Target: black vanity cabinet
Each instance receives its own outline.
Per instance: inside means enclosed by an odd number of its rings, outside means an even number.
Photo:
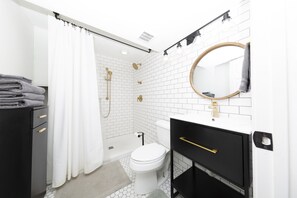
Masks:
[[[46,174],[47,152],[47,107],[39,107],[37,108],[5,109],[0,109],[0,157],[1,161],[0,166],[1,171],[0,186],[0,197],[11,198],[38,198],[44,196],[46,189]]]
[[[175,197],[179,193],[186,198],[215,198],[219,197],[234,198],[249,198],[250,176],[250,164],[249,141],[250,135],[194,123],[173,119],[170,120],[171,138],[171,170],[173,170],[173,150],[192,160],[192,167],[176,178],[173,178],[174,172],[171,173],[171,197]],[[228,186],[195,166],[196,163],[209,170],[224,179],[238,186],[244,193],[244,195]],[[173,188],[177,191],[174,195]]]

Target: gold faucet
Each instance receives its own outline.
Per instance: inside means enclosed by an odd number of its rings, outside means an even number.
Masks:
[[[219,109],[217,101],[213,101],[212,99],[211,103],[212,104],[208,107],[212,109],[212,117],[217,118],[219,117]]]

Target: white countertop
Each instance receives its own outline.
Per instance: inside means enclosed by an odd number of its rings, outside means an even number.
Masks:
[[[247,120],[226,118],[213,118],[209,116],[197,114],[186,114],[184,115],[180,114],[178,115],[174,115],[170,117],[170,118],[188,122],[195,123],[199,124],[213,127],[232,131],[247,134],[251,134],[252,132],[252,124],[251,120]]]

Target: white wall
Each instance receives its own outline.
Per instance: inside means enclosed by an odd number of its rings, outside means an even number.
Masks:
[[[156,140],[156,129],[155,122],[160,119],[169,120],[169,116],[173,114],[202,113],[209,116],[211,113],[209,108],[210,100],[199,97],[192,89],[189,82],[189,77],[190,69],[194,61],[204,50],[217,43],[229,41],[246,43],[249,39],[250,34],[249,11],[249,0],[244,0],[238,5],[232,8],[230,14],[232,19],[230,24],[222,25],[221,21],[219,20],[201,31],[202,37],[194,44],[187,46],[182,42],[183,50],[182,54],[177,54],[175,47],[168,52],[169,56],[168,62],[163,61],[163,53],[153,53],[144,58],[139,61],[143,66],[135,72],[134,81],[134,98],[141,94],[144,98],[142,103],[134,101],[134,131],[144,131],[146,143],[152,142]],[[246,94],[241,94],[230,99],[218,101],[220,108],[220,116],[223,117],[248,119],[252,119],[251,114],[252,107],[251,100],[251,93]],[[142,85],[135,83],[139,80],[143,81]]]
[[[274,150],[271,152],[259,149],[254,149],[254,197],[257,198],[267,197],[276,198],[282,197],[293,198],[297,197],[297,192],[296,188],[297,182],[297,173],[296,169],[297,161],[296,154],[297,150],[296,141],[296,128],[297,130],[296,117],[297,110],[296,101],[297,98],[296,79],[297,72],[296,67],[297,62],[296,53],[296,36],[297,30],[294,24],[297,18],[296,7],[296,2],[291,0],[282,1],[284,0],[271,1],[266,0],[262,1],[253,1],[251,8],[252,12],[252,38],[255,44],[252,50],[252,62],[255,66],[252,75],[254,78],[253,82],[257,83],[253,99],[255,119],[254,126],[256,130],[272,133]],[[265,10],[265,15],[262,8],[269,4],[269,9]],[[262,94],[265,89],[265,95]]]
[[[294,198],[297,197],[297,168],[296,170],[297,164],[297,146],[296,142],[297,138],[297,102],[296,104],[297,98],[297,91],[296,87],[297,83],[297,66],[296,68],[297,62],[296,50],[297,36],[296,38],[297,33],[297,29],[295,25],[297,17],[297,13],[295,8],[296,2],[293,0],[286,0],[287,6],[286,10],[287,16],[287,27],[286,32],[287,30],[288,60],[288,83],[289,105],[289,145],[290,143],[289,152],[290,150],[289,157],[289,173],[290,190],[289,192],[290,198]]]
[[[297,196],[296,185],[297,178],[296,169],[296,114],[297,110],[296,105],[296,50],[296,27],[294,24],[297,18],[295,7],[297,2],[289,0],[285,1],[281,0],[272,1],[265,0],[261,1],[253,1],[251,5],[252,17],[252,38],[254,42],[254,47],[252,44],[252,63],[254,66],[254,70],[252,70],[253,82],[256,86],[254,90],[253,104],[256,106],[252,109],[255,115],[254,130],[270,132],[273,138],[273,152],[255,148],[253,151],[254,183],[254,197],[259,198],[266,197],[277,198],[281,197],[294,198]],[[263,8],[269,4],[269,9],[263,11]]]
[[[104,80],[106,76],[106,72],[105,68],[108,67],[112,71],[111,90],[111,110],[110,114],[108,118],[102,118],[102,122],[103,137],[106,139],[127,134],[133,133],[133,101],[137,99],[133,97],[133,76],[135,71],[132,67],[132,64],[126,61],[105,56],[100,55],[96,55],[97,69],[98,82],[99,92],[99,98],[101,98],[101,117],[103,117],[103,115],[107,115],[109,102],[105,100],[106,94],[106,81]]]
[[[47,86],[48,84],[48,30],[40,27],[34,26],[34,57],[33,82],[35,85],[42,86]]]
[[[11,0],[1,0],[0,3],[1,33],[0,31],[0,52],[1,56],[0,61],[0,73],[14,75],[20,75],[32,79],[33,75],[33,27],[32,25],[23,12],[20,7],[15,1]]]

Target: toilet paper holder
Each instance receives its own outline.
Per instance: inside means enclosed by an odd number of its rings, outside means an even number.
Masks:
[[[144,132],[138,131],[140,132],[135,132],[134,135],[135,135],[139,138],[142,137],[142,147],[144,144]]]
[[[273,151],[273,141],[272,134],[270,133],[258,131],[255,131],[253,134],[253,139],[255,146],[259,148],[268,150]]]

